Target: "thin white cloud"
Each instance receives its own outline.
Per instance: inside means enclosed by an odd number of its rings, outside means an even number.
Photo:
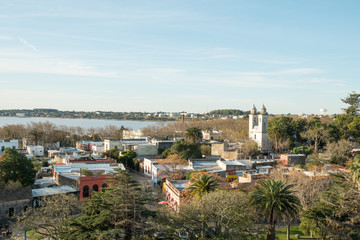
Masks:
[[[278,65],[290,65],[299,64],[299,62],[295,61],[280,60],[268,59],[257,59],[253,61],[258,62],[273,64]]]
[[[230,72],[230,74],[233,74],[241,76],[278,76],[297,75],[304,75],[317,74],[321,74],[325,73],[325,71],[321,69],[315,68],[295,68],[293,69],[288,69],[279,71],[259,72]]]
[[[296,82],[303,83],[308,83],[321,84],[325,84],[342,85],[346,83],[346,81],[344,80],[323,78],[319,78],[313,77],[315,78],[305,79],[301,79]]]
[[[278,72],[273,72],[276,74],[292,75],[302,75],[317,74],[321,74],[325,73],[325,71],[321,69],[313,68],[297,68],[295,69],[291,69]]]
[[[9,36],[0,36],[0,40],[13,40],[13,38]]]
[[[82,62],[78,61],[61,61],[55,60],[51,58],[39,58],[33,57],[31,62],[24,60],[16,59],[0,58],[0,72],[19,72],[38,73],[42,73],[60,75],[88,76],[93,77],[113,77],[117,76],[117,73],[112,71],[102,71],[94,69],[94,67]]]
[[[34,46],[26,41],[25,39],[21,38],[19,38],[19,41],[33,50],[33,51],[38,52],[38,49]]]

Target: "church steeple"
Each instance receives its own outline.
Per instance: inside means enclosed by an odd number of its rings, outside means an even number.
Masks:
[[[256,109],[255,105],[253,104],[252,108],[250,112],[252,115],[255,115],[257,110]]]
[[[260,114],[263,115],[267,115],[267,112],[265,107],[264,104],[263,104],[260,110]]]

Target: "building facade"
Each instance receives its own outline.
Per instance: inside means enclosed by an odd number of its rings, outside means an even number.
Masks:
[[[44,156],[44,148],[45,147],[41,146],[28,145],[27,148],[27,153],[30,154],[31,154],[38,157],[43,156]]]
[[[6,148],[17,149],[15,150],[19,149],[19,141],[17,140],[0,140],[0,154],[2,154],[5,150]]]
[[[17,215],[19,215],[29,207],[31,206],[33,197],[32,196],[32,190],[30,186],[28,187],[17,188],[11,189],[0,189],[0,222],[1,224],[2,220],[6,220],[14,217]]]

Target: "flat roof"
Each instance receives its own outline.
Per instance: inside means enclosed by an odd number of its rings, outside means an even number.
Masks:
[[[67,172],[65,173],[58,173],[61,175],[67,178],[74,179],[72,180],[77,180],[80,176],[80,174],[76,173]]]
[[[245,164],[239,161],[235,160],[226,160],[221,162],[225,163],[223,164],[230,165],[236,165],[245,166]]]
[[[51,183],[56,183],[56,182],[55,178],[51,177],[45,177],[41,179],[36,179],[34,183],[34,184],[38,184]]]
[[[44,188],[36,189],[32,189],[32,196],[34,197],[51,196],[49,195],[63,194],[79,192],[77,190],[69,186],[56,186],[58,187]]]
[[[177,165],[176,168],[186,171],[192,171],[194,170],[193,167],[192,167],[188,165]],[[158,164],[154,165],[155,168],[161,170],[167,170],[166,168],[170,169],[174,166],[172,165],[163,165]],[[179,167],[180,166],[182,167]]]
[[[144,144],[149,145],[153,145],[145,141],[126,141],[122,143],[124,144],[122,145],[146,145]]]
[[[216,166],[218,165],[216,161],[217,160],[211,161],[211,160],[209,161],[192,161],[194,167],[197,166],[195,167],[200,166]]]
[[[121,168],[119,169],[125,170],[125,168],[123,164],[119,162],[117,166],[113,166],[113,164],[81,164],[61,165],[53,165],[54,169],[55,172],[62,173],[70,173],[76,171],[80,171],[80,169],[87,169],[91,171],[94,170],[104,170],[106,174],[107,173],[115,172],[115,169]]]
[[[185,180],[180,180],[176,181],[177,180],[173,181],[169,181],[174,187],[180,191],[182,191],[188,187],[189,186],[189,182],[191,181]]]

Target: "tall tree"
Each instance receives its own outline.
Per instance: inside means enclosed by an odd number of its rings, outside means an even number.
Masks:
[[[170,155],[174,155],[174,154],[178,155],[185,160],[187,160],[190,158],[201,158],[201,155],[202,157],[200,146],[202,146],[198,143],[193,143],[182,140],[180,141],[175,142],[171,148],[164,151],[162,155],[162,156],[166,158],[167,157]]]
[[[92,195],[83,206],[83,211],[82,215],[65,223],[60,237],[65,240],[86,239],[123,239],[127,240],[134,239],[142,239],[151,227],[152,222],[148,218],[154,215],[152,211],[148,210],[145,206],[148,201],[152,199],[149,189],[140,187],[137,183],[132,180],[128,174],[124,171],[120,170],[108,180],[108,186],[104,192],[97,192]]]
[[[0,182],[8,183],[10,181],[16,182],[18,181],[24,186],[28,186],[32,185],[35,179],[36,172],[34,169],[33,163],[22,154],[13,149],[7,148],[4,152],[0,159]]]
[[[309,126],[307,130],[303,135],[303,137],[305,137],[313,141],[314,141],[314,152],[317,153],[318,151],[318,147],[321,142],[326,140],[329,138],[329,134],[327,130],[326,125],[321,122],[320,118],[316,117],[315,117],[309,122]]]
[[[303,215],[305,219],[310,222],[312,226],[315,226],[317,231],[314,232],[315,236],[324,239],[326,235],[330,235],[335,236],[341,239],[360,239],[360,193],[357,183],[353,181],[352,176],[349,174],[346,173],[342,174],[332,175],[332,184],[329,189],[319,197],[315,206],[308,209]]]
[[[121,156],[119,157],[118,162],[124,163],[123,164],[127,167],[133,169],[135,168],[135,165],[134,160],[137,156],[136,152],[132,150],[127,151],[121,152]]]
[[[196,127],[191,127],[186,130],[186,135],[185,135],[187,140],[193,143],[197,143],[201,141],[202,137],[202,132],[200,128]]]
[[[293,186],[282,181],[270,180],[259,181],[252,195],[252,201],[254,205],[259,210],[264,213],[267,218],[268,222],[268,227],[267,240],[275,240],[275,226],[276,220],[285,214],[289,214],[296,211],[300,208],[300,202],[298,198],[294,194],[292,190]]]
[[[39,145],[38,144],[40,140],[44,135],[44,132],[43,132],[37,128],[36,127],[32,128],[29,132],[29,135],[32,136],[33,140],[35,143],[35,145]]]
[[[347,114],[354,115],[358,115],[360,107],[360,94],[354,91],[350,92],[347,97],[343,99],[340,100],[343,102],[349,105],[348,108],[346,108],[344,109],[346,113]]]

